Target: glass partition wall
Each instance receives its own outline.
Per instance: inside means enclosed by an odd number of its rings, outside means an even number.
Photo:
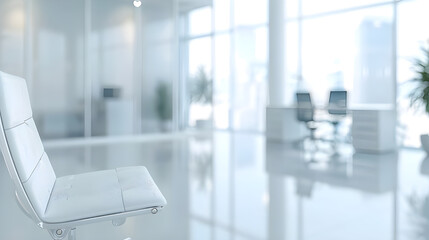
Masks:
[[[23,1],[11,1],[0,1],[0,68],[12,74],[21,75],[24,73],[24,41],[25,23],[26,19]]]
[[[79,137],[84,137],[84,76],[85,64],[84,46],[85,42],[84,35],[84,12],[80,10],[84,8],[84,1],[59,1],[39,0],[34,2],[26,10],[30,12],[31,22],[27,22],[29,30],[29,36],[25,36],[31,45],[25,52],[31,51],[31,55],[27,61],[32,70],[27,74],[31,79],[31,97],[34,113],[34,118],[42,135],[46,138]]]
[[[63,1],[39,0],[28,1],[18,0],[0,0],[0,70],[26,78],[28,84],[36,122],[43,139],[51,139],[79,137],[129,135],[145,133],[171,131],[173,127],[173,92],[172,83],[178,79],[173,64],[178,51],[175,47],[175,0],[147,1],[139,8],[134,7],[132,1],[104,0],[85,0]]]
[[[397,37],[397,106],[399,115],[398,118],[398,133],[402,141],[403,145],[408,146],[416,147],[420,146],[420,135],[429,133],[428,123],[429,119],[428,115],[421,109],[414,109],[410,108],[409,95],[414,86],[408,81],[415,77],[415,69],[413,65],[416,58],[423,59],[424,55],[420,48],[424,47],[429,48],[429,29],[426,24],[429,20],[429,16],[424,9],[429,9],[429,2],[424,0],[410,0],[399,2],[397,10],[398,12]]]

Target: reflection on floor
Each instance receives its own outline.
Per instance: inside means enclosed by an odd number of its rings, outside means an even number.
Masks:
[[[58,176],[133,165],[146,165],[170,204],[157,216],[143,216],[131,218],[121,227],[113,227],[109,222],[78,227],[78,239],[95,239],[118,240],[128,239],[239,240],[332,240],[429,239],[429,160],[421,150],[402,149],[397,153],[377,155],[354,153],[348,145],[341,146],[341,155],[316,154],[309,157],[307,153],[286,144],[267,142],[262,135],[221,132],[210,134],[150,142],[137,142],[46,148]],[[47,232],[39,229],[20,211],[13,198],[13,188],[2,160],[0,163],[0,239],[30,239],[34,240],[51,239]]]

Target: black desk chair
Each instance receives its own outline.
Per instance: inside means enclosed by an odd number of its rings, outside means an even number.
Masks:
[[[317,128],[317,124],[314,119],[314,107],[311,100],[311,96],[310,93],[306,92],[299,92],[301,93],[296,93],[296,98],[297,106],[296,110],[297,116],[297,120],[301,122],[304,122],[306,127],[310,132],[310,138],[312,141],[316,140],[315,133]]]
[[[328,112],[331,116],[330,123],[333,125],[334,129],[334,137],[338,137],[338,130],[339,124],[342,120],[343,118],[347,116],[347,91],[343,90],[337,90],[333,91],[330,91],[329,103],[328,108]]]

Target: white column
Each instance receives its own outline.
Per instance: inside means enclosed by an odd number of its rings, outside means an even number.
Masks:
[[[269,94],[269,100],[266,112],[266,136],[268,140],[283,141],[294,141],[300,139],[305,131],[304,126],[296,120],[296,111],[294,108],[286,107],[286,79],[285,48],[286,44],[285,27],[285,8],[286,0],[270,0],[269,3]]]
[[[269,0],[269,101],[268,105],[275,106],[280,106],[285,104],[285,42],[285,0]]]

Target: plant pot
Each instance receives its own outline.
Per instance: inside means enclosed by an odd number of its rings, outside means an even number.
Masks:
[[[172,121],[170,120],[161,120],[159,123],[159,127],[162,133],[163,132],[168,132],[172,130]]]
[[[429,134],[425,134],[420,136],[422,148],[426,151],[427,154],[429,154]]]

